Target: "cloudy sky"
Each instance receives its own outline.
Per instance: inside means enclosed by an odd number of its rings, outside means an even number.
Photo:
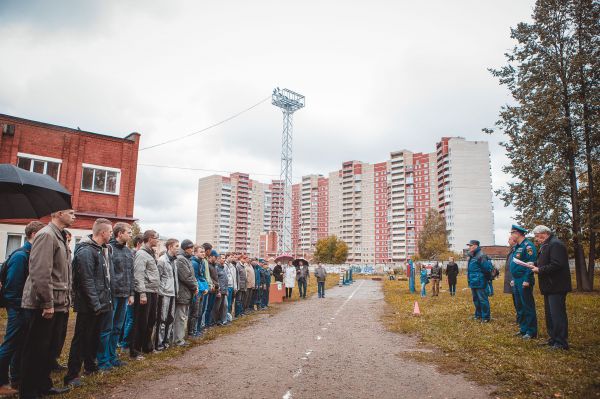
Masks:
[[[493,186],[498,189],[510,179],[500,169],[507,160],[500,145],[501,135],[486,136],[480,129],[493,126],[501,106],[511,99],[486,69],[504,64],[503,54],[512,47],[509,28],[529,19],[534,0],[330,1],[127,1],[44,1],[0,0],[0,113],[122,137],[135,130],[142,134],[141,148],[198,131],[268,98],[274,87],[289,88],[306,96],[306,107],[294,115],[294,177],[311,173],[326,173],[338,169],[342,162],[353,159],[369,162],[383,162],[393,150],[433,151],[441,136],[463,136],[469,140],[489,140],[492,157]],[[143,228],[154,228],[166,236],[195,238],[197,179],[215,172],[161,168],[143,165],[164,165],[210,170],[252,172],[252,177],[265,182],[279,175],[282,112],[266,101],[231,121],[178,142],[140,151],[135,210]],[[504,244],[514,211],[494,198],[496,242]]]

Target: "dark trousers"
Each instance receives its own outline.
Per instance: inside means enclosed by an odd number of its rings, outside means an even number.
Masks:
[[[222,324],[226,321],[227,301],[227,293],[222,292],[220,296],[215,296],[215,300],[212,311],[212,316],[211,316],[213,323]]]
[[[201,309],[200,316],[197,323],[197,331],[200,332],[206,327],[206,320],[208,316],[207,314],[209,299],[209,294],[203,294],[202,297]]]
[[[201,293],[193,296],[191,304],[190,303],[188,322],[188,334],[193,335],[197,334],[200,330],[198,327],[203,303],[202,302],[203,297]]]
[[[208,293],[208,298],[206,310],[204,312],[205,327],[211,326],[214,322],[214,321],[212,317],[212,312],[214,305],[216,297],[216,293],[210,293],[209,295]]]
[[[325,295],[325,283],[324,281],[320,281],[316,284],[318,284],[318,296],[319,298],[323,298]]]
[[[157,300],[157,308],[156,327],[154,335],[154,348],[165,347],[169,342],[173,324],[174,323],[175,305],[175,297],[171,297],[158,295]]]
[[[266,285],[267,288],[263,290],[262,303],[262,307],[267,307],[269,302],[269,296],[270,286],[268,285]]]
[[[520,332],[523,334],[527,334],[534,337],[537,336],[537,318],[532,286],[527,287],[523,287],[523,279],[515,278],[514,281],[513,291],[515,303],[517,311],[517,319],[519,322]]]
[[[239,290],[236,294],[235,307],[235,316],[238,317],[242,315],[244,311],[245,297],[246,291]]]
[[[261,288],[256,288],[255,290],[254,301],[255,306],[256,304],[256,309],[259,310],[261,305],[262,298],[263,292],[264,290]]]
[[[4,340],[0,347],[0,385],[7,385],[9,382],[9,367],[10,369],[10,381],[17,384],[20,380],[20,369],[21,355],[26,329],[26,312],[22,309],[18,307],[7,307],[7,322]]]
[[[299,278],[298,283],[299,294],[301,298],[305,298],[306,297],[307,287],[307,283],[306,279],[300,279]]]
[[[451,296],[457,295],[456,294],[456,283],[457,285],[456,277],[448,277],[449,291]]]
[[[488,297],[487,288],[486,287],[482,288],[472,288],[472,294],[473,302],[475,307],[475,311],[474,315],[475,319],[490,320],[491,317],[490,312],[490,305]]]
[[[60,333],[56,335],[53,339],[51,343],[51,351],[53,360],[52,363],[53,366],[58,365],[58,360],[60,357],[63,350],[66,339],[68,326],[69,316],[69,312],[65,312],[65,317],[61,318]]]
[[[96,357],[98,351],[100,340],[100,332],[107,316],[110,317],[110,312],[106,312],[100,315],[86,312],[78,312],[76,318],[74,335],[73,336],[69,353],[68,370],[64,378],[65,385],[74,379],[78,378],[81,370],[82,364],[86,372],[93,372],[97,370]]]
[[[552,345],[559,346],[565,349],[569,349],[568,340],[568,320],[566,310],[566,294],[552,294],[548,295],[544,295],[544,300],[546,324],[549,337],[549,343]]]
[[[293,287],[288,288],[288,287],[285,288],[286,292],[286,296],[285,297],[287,298],[291,298],[292,296]]]
[[[253,300],[255,293],[254,294],[255,289],[253,288],[247,288],[246,292],[245,305],[245,309],[252,309],[253,307]]]
[[[149,353],[153,351],[152,335],[156,321],[157,315],[157,311],[158,293],[146,293],[147,302],[144,306],[140,302],[140,293],[135,292],[134,309],[134,322],[131,333],[130,357],[134,357],[140,355],[142,352]]]
[[[66,312],[55,312],[52,318],[47,319],[42,317],[42,309],[26,309],[28,322],[27,323],[25,340],[22,353],[21,372],[20,398],[36,398],[48,392],[53,385],[50,377],[52,362],[54,360],[51,346],[52,340],[61,335],[64,319],[68,317]]]

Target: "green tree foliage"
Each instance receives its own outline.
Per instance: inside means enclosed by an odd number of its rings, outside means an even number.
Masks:
[[[346,243],[338,238],[334,235],[324,238],[317,241],[314,256],[314,261],[319,263],[334,264],[341,264],[346,261],[348,254],[348,247]]]
[[[511,36],[517,44],[506,56],[507,66],[491,71],[510,91],[515,103],[503,106],[496,126],[507,136],[503,144],[511,163],[502,169],[515,178],[507,186],[497,192],[506,204],[512,204],[517,211],[519,223],[529,228],[537,224],[549,225],[569,244],[576,263],[577,288],[586,291],[593,290],[594,262],[598,257],[596,237],[600,227],[600,217],[598,213],[598,166],[600,162],[600,92],[599,85],[600,63],[600,3],[594,0],[538,0],[533,11],[532,23],[521,23],[511,30]],[[587,266],[584,249],[588,251]]]
[[[423,228],[419,234],[418,245],[418,260],[445,260],[450,256],[456,256],[449,250],[448,233],[446,226],[445,218],[434,209],[429,209],[424,224]]]

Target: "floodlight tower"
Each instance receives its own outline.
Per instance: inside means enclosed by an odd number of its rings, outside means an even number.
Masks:
[[[283,187],[284,198],[283,215],[279,218],[278,235],[278,254],[291,253],[292,247],[291,243],[292,197],[292,149],[293,121],[293,113],[305,106],[305,97],[297,93],[287,89],[281,89],[277,88],[273,90],[272,99],[272,104],[282,109],[283,115],[283,124],[280,177]]]

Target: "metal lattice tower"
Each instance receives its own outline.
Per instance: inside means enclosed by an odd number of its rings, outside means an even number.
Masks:
[[[278,254],[291,253],[292,247],[291,243],[292,199],[292,157],[293,113],[305,106],[305,97],[288,89],[281,89],[277,88],[273,90],[272,99],[272,104],[282,109],[283,115],[283,124],[280,179],[283,185],[284,200],[283,215],[279,218],[278,235]]]

